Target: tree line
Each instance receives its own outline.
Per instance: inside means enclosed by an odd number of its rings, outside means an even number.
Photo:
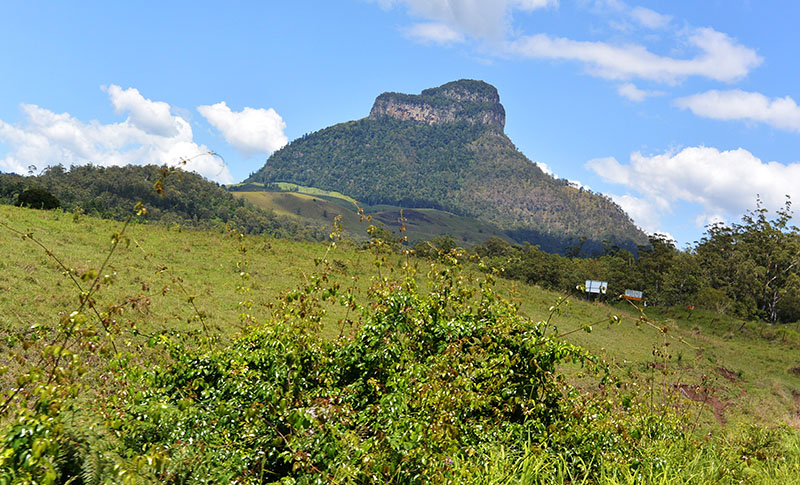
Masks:
[[[75,166],[67,170],[61,164],[45,168],[39,175],[22,176],[13,174],[0,174],[0,203],[19,205],[41,209],[61,208],[66,211],[84,213],[94,216],[121,220],[127,217],[136,203],[141,201],[148,210],[148,220],[171,224],[208,229],[226,225],[248,234],[269,234],[273,236],[295,239],[324,240],[330,229],[322,225],[302,224],[287,217],[257,208],[243,199],[237,198],[217,183],[211,182],[196,173],[154,165],[136,165],[104,167],[91,165]],[[153,188],[156,183],[162,183],[160,194]]]
[[[579,258],[580,242],[572,247],[568,255],[549,254],[533,244],[513,245],[499,238],[493,238],[473,249],[490,267],[501,268],[506,277],[558,291],[574,291],[578,285],[589,279],[608,282],[608,297],[622,295],[626,289],[641,290],[648,305],[671,306],[695,306],[746,319],[759,319],[772,323],[800,321],[800,231],[792,223],[791,201],[787,199],[785,206],[773,215],[758,201],[756,209],[747,212],[738,223],[709,225],[702,239],[684,250],[676,248],[674,241],[662,234],[649,235],[649,244],[639,246],[637,255],[608,242],[601,256]],[[441,250],[448,251],[457,245],[453,239],[446,236],[416,245],[418,255],[433,257]]]

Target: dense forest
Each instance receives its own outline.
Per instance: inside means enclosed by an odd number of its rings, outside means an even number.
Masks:
[[[327,236],[327,227],[297,223],[288,217],[282,217],[256,208],[241,199],[237,199],[222,187],[205,179],[196,173],[152,165],[141,166],[107,167],[89,165],[75,166],[68,170],[59,164],[45,169],[38,175],[23,176],[11,174],[0,174],[0,203],[48,209],[58,207],[68,211],[88,214],[104,218],[123,219],[127,217],[136,203],[140,201],[147,207],[149,220],[205,228],[228,225],[249,234],[270,234],[276,236],[320,240]],[[153,190],[156,184],[160,184],[160,190]]]

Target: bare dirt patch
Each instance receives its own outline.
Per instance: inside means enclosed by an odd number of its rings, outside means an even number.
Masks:
[[[715,417],[719,424],[726,424],[726,419],[724,415],[724,410],[730,406],[730,402],[720,400],[713,395],[716,389],[682,383],[678,383],[676,387],[679,393],[689,400],[702,403],[706,406],[713,412]]]
[[[717,367],[716,370],[720,375],[731,382],[736,382],[742,379],[741,378],[740,374],[730,370],[723,367]]]
[[[796,390],[792,389],[791,393],[793,400],[794,406],[794,410],[793,414],[788,417],[785,423],[796,429],[800,429],[800,393]]]

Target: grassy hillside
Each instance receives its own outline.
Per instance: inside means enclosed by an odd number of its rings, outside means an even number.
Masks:
[[[131,244],[119,248],[108,269],[115,274],[115,282],[104,289],[103,300],[111,304],[134,299],[150,300],[122,315],[126,326],[135,325],[148,332],[166,328],[178,331],[199,330],[195,322],[186,323],[194,311],[187,301],[187,295],[194,295],[199,308],[208,313],[208,322],[215,332],[227,338],[240,329],[237,303],[241,298],[236,288],[240,285],[236,234],[222,230],[210,232],[174,227],[135,223],[126,230]],[[5,275],[0,285],[0,305],[7,309],[0,318],[4,329],[28,328],[32,325],[54,326],[58,321],[59,312],[68,312],[76,303],[76,289],[58,266],[37,246],[3,228],[0,232],[0,243],[10,257],[0,261],[0,267]],[[109,245],[111,235],[120,230],[122,223],[83,215],[79,217],[59,211],[39,211],[0,205],[0,221],[26,234],[31,234],[62,258],[64,263],[79,276],[92,269],[98,269]],[[313,259],[325,253],[325,246],[318,243],[296,242],[264,236],[252,236],[247,254],[257,310],[266,313],[268,304],[282,291],[294,287],[314,268]],[[335,259],[358,275],[368,271],[370,266],[363,252],[345,246],[340,248]],[[180,278],[186,293],[178,286],[176,278]]]
[[[724,420],[754,417],[757,421],[800,425],[800,328],[796,325],[771,326],[760,322],[748,322],[741,331],[737,330],[743,321],[702,311],[646,309],[656,328],[638,321],[640,314],[629,304],[606,305],[585,301],[572,296],[552,323],[563,333],[594,322],[592,333],[576,332],[566,338],[602,356],[620,370],[662,380],[663,359],[653,357],[653,351],[668,343],[668,384],[700,384],[704,373],[719,399],[727,403]],[[108,267],[116,280],[99,295],[109,304],[128,302],[129,309],[117,320],[121,327],[137,326],[144,333],[167,329],[182,332],[201,330],[186,299],[193,295],[198,308],[206,313],[210,330],[227,339],[242,329],[239,302],[243,297],[240,291],[238,239],[229,233],[173,229],[136,223],[129,228],[130,246],[119,249]],[[4,228],[0,232],[0,243],[8,255],[0,264],[4,277],[0,285],[0,327],[8,336],[35,326],[51,327],[77,303],[75,287],[41,249]],[[112,235],[122,223],[54,211],[45,212],[0,205],[0,222],[34,237],[48,247],[79,275],[98,267]],[[280,293],[302,283],[315,269],[313,260],[326,254],[325,244],[290,241],[255,235],[246,240],[253,313],[265,320]],[[342,285],[355,285],[364,299],[372,278],[377,276],[373,254],[343,242],[330,255]],[[505,292],[519,303],[522,313],[534,320],[546,320],[549,308],[564,295],[512,281],[502,283]],[[322,321],[325,335],[338,335],[345,310],[331,303]],[[411,259],[423,282],[429,261]],[[405,257],[388,254],[389,264],[397,272]],[[624,317],[618,326],[605,323],[613,313]],[[708,413],[706,421],[713,422],[713,415]],[[290,194],[258,193],[273,196]]]
[[[325,221],[329,227],[337,215],[343,216],[342,224],[351,232],[357,233],[357,238],[365,234],[366,224],[360,224],[360,219],[356,205],[340,198],[291,191],[285,192],[271,192],[267,191],[247,192],[238,192],[232,192],[237,198],[241,198],[264,210],[272,211],[276,214],[294,218],[296,220],[312,220],[316,222]]]
[[[732,482],[754,476],[757,483],[787,482],[800,468],[800,370],[798,329],[740,322],[707,313],[676,309],[648,309],[645,316],[632,307],[584,301],[501,279],[494,294],[479,268],[467,262],[462,274],[445,259],[430,273],[432,262],[338,243],[337,247],[254,236],[133,224],[120,237],[121,223],[61,212],[0,206],[0,244],[7,255],[0,263],[0,322],[4,393],[35,377],[24,373],[42,355],[54,355],[46,344],[71,324],[70,314],[80,306],[80,291],[38,242],[54,253],[84,289],[102,266],[96,307],[107,314],[106,330],[115,336],[113,349],[101,327],[82,322],[70,352],[87,352],[87,366],[75,367],[77,387],[71,387],[67,363],[56,381],[66,394],[76,392],[84,401],[47,397],[64,408],[31,407],[30,420],[59,415],[62,428],[31,424],[24,409],[1,418],[10,438],[4,451],[38,447],[38,460],[65,443],[58,432],[85,446],[86,457],[123,467],[114,472],[178,483],[178,470],[217,474],[208,459],[249,470],[253,451],[273,447],[287,454],[270,458],[272,473],[321,478],[313,468],[330,462],[329,481],[347,482],[355,462],[389,481],[406,481],[418,470],[461,483],[539,483],[547,477],[574,483],[573,472],[597,482],[627,483],[629,474],[646,473],[648,483],[660,474],[683,483]],[[543,374],[548,404],[554,398],[566,415],[531,409],[531,422],[559,419],[553,430],[526,427],[510,404],[523,397],[458,393],[469,382],[490,382],[487,372],[508,380],[515,372],[534,372],[557,365]],[[298,400],[268,402],[259,368],[277,357],[294,363],[293,351],[306,370],[293,379],[334,379],[329,367],[355,379],[344,394],[317,394],[287,385],[281,370],[274,391]],[[421,356],[437,349],[425,334],[401,333],[404,315],[423,317],[423,310],[448,314],[435,332],[471,332],[492,321],[495,329],[427,360]],[[561,344],[556,334],[597,354],[610,366],[610,382],[593,375],[578,350]],[[346,366],[404,365],[391,380],[379,372],[362,380]],[[433,437],[416,445],[414,429],[430,412],[440,417]],[[552,451],[543,454],[536,441],[503,442],[520,430],[541,434]],[[361,319],[335,300],[350,295],[376,317]],[[668,415],[678,408],[685,434],[671,435]],[[363,461],[365,457],[394,465],[402,480]],[[503,345],[538,356],[502,370],[516,360]],[[403,402],[402,386],[431,401]],[[393,433],[391,440],[378,434],[359,444],[374,426]],[[122,241],[106,266],[102,268],[112,237]],[[62,455],[60,470],[87,466]],[[404,290],[401,282],[412,274],[420,293]],[[305,428],[318,412],[332,413],[316,427]],[[602,463],[585,461],[601,452],[618,454]],[[347,399],[351,394],[373,403],[362,409]],[[209,444],[208,448],[188,445],[182,433]],[[102,447],[134,453],[127,462]],[[450,408],[464,410],[463,421],[447,418]],[[328,455],[305,456],[299,450],[330,450]],[[88,435],[90,427],[110,434],[105,439]],[[29,430],[41,442],[26,445],[23,439]],[[377,420],[361,429],[350,418]],[[576,391],[555,384],[562,374]],[[513,348],[515,338],[540,342]],[[289,429],[312,429],[320,432],[287,434]],[[257,421],[262,412],[281,422]],[[460,448],[463,442],[475,443],[471,454]],[[336,339],[341,335],[355,337],[348,345]],[[253,483],[273,481],[244,474]],[[273,435],[277,441],[260,442],[257,437]],[[474,414],[470,403],[488,407]],[[469,431],[474,421],[484,433]],[[408,459],[393,453],[406,448]]]
[[[330,224],[337,215],[342,216],[342,224],[345,231],[355,240],[366,239],[368,225],[380,223],[393,232],[398,233],[400,226],[400,208],[389,206],[364,207],[364,215],[373,216],[371,221],[364,220],[358,213],[358,205],[353,201],[317,189],[302,187],[297,191],[265,192],[234,191],[233,195],[245,199],[256,207],[272,212],[279,216],[292,217],[299,221],[307,221],[314,224]],[[403,209],[406,230],[404,234],[412,245],[420,240],[429,240],[449,233],[460,245],[471,246],[484,243],[493,236],[511,241],[509,237],[494,225],[474,219],[435,209]]]
[[[358,202],[354,199],[345,195],[335,191],[323,190],[318,188],[301,186],[296,184],[284,182],[276,182],[271,184],[255,183],[243,183],[227,185],[226,189],[235,192],[269,191],[278,192],[293,192],[315,196],[319,196],[333,200],[344,201],[350,204],[358,205]]]

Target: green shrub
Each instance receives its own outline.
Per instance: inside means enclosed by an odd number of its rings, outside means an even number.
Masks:
[[[545,326],[519,317],[515,306],[497,295],[488,280],[473,281],[452,265],[436,266],[431,273],[433,284],[428,292],[419,291],[411,277],[400,283],[381,282],[372,288],[372,306],[364,310],[363,324],[352,338],[333,342],[322,338],[316,330],[313,293],[331,291],[310,287],[286,294],[274,320],[252,328],[230,347],[212,353],[172,346],[173,364],[144,374],[132,387],[148,389],[125,401],[114,427],[127,451],[157,446],[170,450],[171,463],[161,479],[170,482],[208,477],[246,482],[291,477],[301,482],[359,481],[426,482],[446,475],[453,457],[495,442],[517,442],[532,432],[544,437],[555,424],[565,422],[565,409],[571,409],[557,365],[564,360],[591,363],[593,359],[579,348],[545,335]]]

